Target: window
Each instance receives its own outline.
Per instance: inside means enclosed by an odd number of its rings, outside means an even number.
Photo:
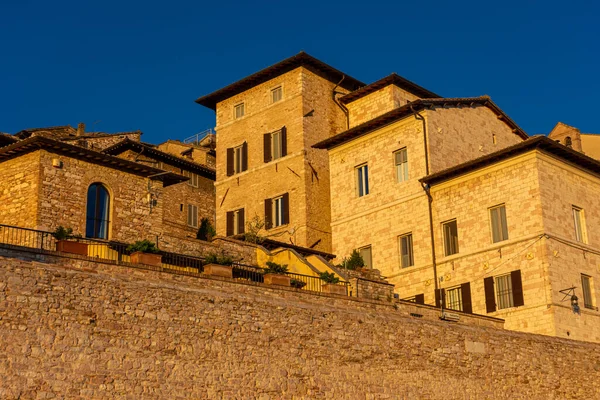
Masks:
[[[282,127],[281,129],[271,133],[264,134],[264,162],[267,163],[273,160],[278,159],[287,155],[287,134],[286,127]]]
[[[187,182],[188,185],[194,187],[198,187],[199,185],[199,175],[188,171],[183,170],[183,175],[190,178]]]
[[[484,284],[486,304],[486,309],[488,313],[496,311],[498,309],[504,309],[512,307],[516,307],[524,305],[523,289],[522,285],[521,272],[519,269],[506,274],[501,275],[494,277],[488,277],[484,279]]]
[[[358,250],[367,268],[373,268],[372,259],[372,251],[371,246],[365,246],[367,247],[359,248]]]
[[[412,234],[406,234],[399,237],[399,242],[401,263],[401,267],[404,268],[414,265],[413,256]]]
[[[587,243],[587,236],[585,224],[585,218],[583,209],[572,205],[573,219],[574,217],[575,234],[577,242]]]
[[[506,218],[506,214],[505,205],[498,205],[500,206],[493,207],[489,209],[490,213],[491,226],[492,234],[492,239],[493,243],[501,242],[508,239],[508,234]]]
[[[568,135],[565,139],[565,146],[571,148],[572,148],[572,141],[571,137],[568,137]]]
[[[462,293],[461,286],[450,288],[445,290],[446,298],[446,308],[454,310],[461,311],[463,310],[462,297]]]
[[[226,217],[226,224],[227,222],[226,232],[227,236],[236,235],[245,233],[245,216],[244,209],[242,208],[233,211],[227,212]]]
[[[243,117],[245,114],[245,107],[244,103],[240,103],[234,106],[234,115],[235,119],[237,119]]]
[[[279,86],[271,90],[271,97],[272,103],[275,103],[281,100],[283,95],[282,88],[283,87]]]
[[[442,224],[444,244],[445,254],[447,256],[455,254],[459,252],[458,241],[457,220],[452,220]]]
[[[408,172],[407,150],[408,149],[404,148],[399,150],[394,153],[394,157],[396,170],[396,174],[397,182],[407,181],[409,177]]]
[[[369,194],[369,185],[368,170],[368,166],[369,165],[365,164],[356,168],[357,188],[357,192],[359,198],[368,194]]]
[[[286,193],[282,195],[274,198],[265,200],[265,228],[269,229],[287,224],[289,223],[289,195],[290,194]]]
[[[187,224],[192,227],[198,227],[198,207],[195,205],[188,204],[187,209]]]
[[[593,302],[592,290],[591,281],[592,277],[582,274],[581,276],[582,284],[582,288],[584,300],[584,304],[585,308],[591,309],[595,309]]]
[[[247,170],[248,166],[247,159],[248,161],[248,149],[247,142],[244,142],[242,145],[235,147],[227,149],[227,176],[231,176]]]
[[[88,189],[87,200],[86,223],[86,237],[93,238],[108,239],[109,230],[110,196],[106,187],[100,183],[93,183]]]

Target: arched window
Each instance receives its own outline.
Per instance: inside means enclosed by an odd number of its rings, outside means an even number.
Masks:
[[[565,145],[570,148],[572,147],[572,141],[571,137],[567,136],[565,140]]]
[[[86,236],[90,238],[95,238],[108,239],[109,225],[110,196],[106,187],[100,183],[94,183],[88,188],[87,203]]]

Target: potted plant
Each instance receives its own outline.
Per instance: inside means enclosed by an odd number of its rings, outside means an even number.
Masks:
[[[203,270],[204,274],[215,276],[219,276],[229,278],[233,278],[233,268],[232,266],[233,262],[233,258],[229,256],[222,254],[219,255],[214,253],[211,253],[206,256],[205,260],[206,264],[203,266]]]
[[[341,280],[333,273],[327,272],[323,272],[319,274],[321,279],[321,280],[325,282],[322,286],[322,291],[326,293],[337,294],[342,295],[346,295],[346,287],[338,284]]]
[[[72,234],[73,232],[72,228],[66,228],[62,226],[58,226],[53,234],[53,236],[57,239],[56,246],[56,250],[60,252],[75,254],[84,256],[88,256],[88,244],[77,241],[71,241],[66,239],[73,236]]]
[[[159,250],[154,243],[146,239],[144,240],[135,242],[127,247],[126,251],[131,253],[130,255],[131,263],[138,264],[143,264],[155,266],[160,266],[162,262],[162,255],[158,254]]]
[[[285,274],[289,273],[287,265],[282,265],[269,261],[266,263],[267,267],[264,271],[264,284],[287,286],[291,286],[291,278]]]
[[[296,279],[291,279],[290,282],[291,287],[298,289],[302,289],[307,283],[303,281]]]
[[[340,265],[340,267],[349,270],[359,270],[365,268],[365,263],[363,259],[358,250],[354,249],[350,256],[344,259]]]

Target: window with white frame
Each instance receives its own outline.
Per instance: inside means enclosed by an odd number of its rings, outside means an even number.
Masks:
[[[190,178],[187,182],[189,186],[196,187],[200,186],[199,185],[199,175],[188,171],[183,170],[183,175]]]
[[[284,197],[280,196],[273,199],[273,215],[272,219],[273,223],[273,227],[277,227],[283,225],[285,220],[284,217],[284,210],[285,204]]]
[[[458,286],[453,288],[449,288],[445,290],[446,298],[446,308],[454,310],[461,311],[463,310],[462,297],[462,286]]]
[[[394,153],[394,159],[396,171],[396,176],[397,182],[407,181],[409,177],[408,164],[407,154],[407,150],[408,149],[404,148],[399,150]]]
[[[187,224],[192,227],[198,227],[198,208],[196,205],[188,204],[187,209]]]
[[[368,194],[369,194],[369,183],[368,166],[366,163],[355,168],[356,172],[357,190],[357,194],[359,198]]]
[[[234,172],[235,174],[239,173],[243,171],[243,156],[244,158],[243,146],[238,146],[233,149],[234,155]]]
[[[575,232],[575,237],[578,242],[587,243],[587,235],[585,223],[585,219],[584,210],[581,208],[576,206],[572,206],[572,211],[574,220]]]
[[[234,115],[235,119],[237,119],[243,117],[245,114],[245,105],[243,102],[234,106]]]
[[[505,206],[506,205],[502,204],[489,209],[491,226],[492,235],[492,239],[493,243],[501,242],[508,239],[508,232],[506,216],[506,211]]]
[[[413,254],[413,247],[412,234],[410,233],[399,236],[399,243],[400,253],[401,267],[404,268],[414,265]]]
[[[372,259],[372,249],[370,245],[358,249],[359,253],[363,260],[367,268],[373,268]]]
[[[594,304],[593,306],[592,286],[591,282],[592,278],[589,276],[581,273],[582,287],[584,302],[584,307],[590,309],[595,309]]]
[[[283,133],[280,129],[280,131],[273,132],[271,135],[271,143],[272,159],[277,159],[282,157],[283,155],[282,147],[283,143]]]
[[[459,253],[458,240],[457,220],[452,220],[444,223],[442,225],[444,244],[445,255],[448,256]]]
[[[496,303],[498,309],[510,308],[514,306],[513,290],[512,285],[511,274],[494,277],[495,281]]]
[[[282,86],[279,86],[271,90],[271,97],[272,103],[275,103],[281,100],[282,100],[283,95]]]

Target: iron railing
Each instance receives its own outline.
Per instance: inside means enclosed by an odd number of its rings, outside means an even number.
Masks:
[[[57,252],[59,242],[51,232],[0,224],[0,244],[17,247],[22,247],[46,251]],[[118,263],[131,263],[130,253],[127,249],[128,244],[120,242],[89,238],[69,237],[67,241],[87,244],[81,256],[91,259],[99,259],[111,261]],[[161,267],[180,271],[202,273],[205,262],[205,258],[201,256],[193,256],[163,251],[159,251],[162,256]],[[233,265],[233,279],[245,280],[260,283],[264,283],[264,268],[236,262]],[[292,281],[292,286],[305,290],[316,292],[321,292],[325,283],[320,277],[292,273],[288,273]],[[340,281],[337,285],[345,286],[348,295],[348,282]]]

